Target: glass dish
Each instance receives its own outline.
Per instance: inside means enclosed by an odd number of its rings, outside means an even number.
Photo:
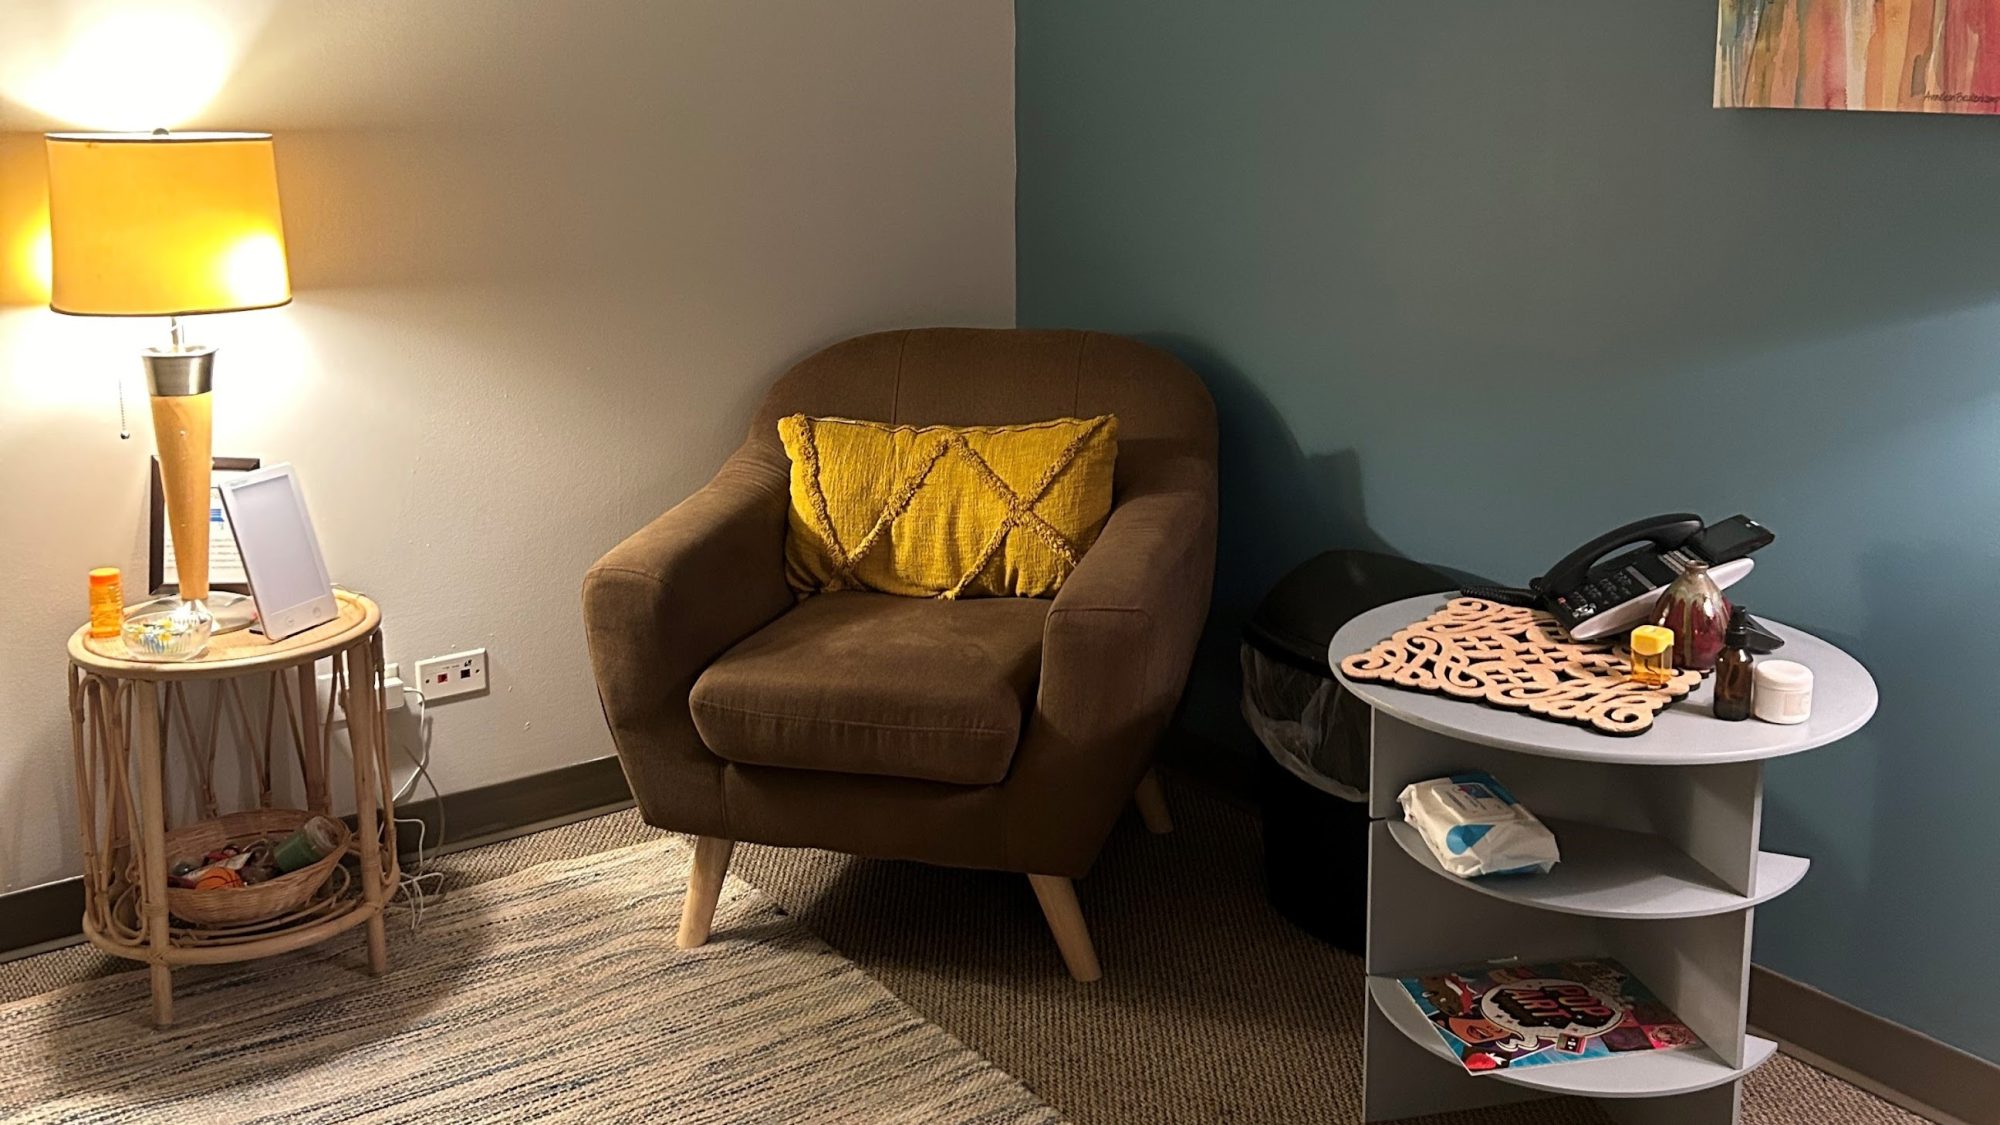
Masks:
[[[174,662],[195,659],[206,650],[213,630],[213,619],[199,602],[184,602],[169,610],[127,616],[123,624],[122,635],[130,658],[143,661]]]

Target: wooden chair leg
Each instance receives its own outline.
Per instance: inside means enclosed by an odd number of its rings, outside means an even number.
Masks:
[[[679,948],[690,949],[704,945],[709,938],[714,915],[734,845],[732,840],[710,837],[698,837],[689,876],[682,917],[676,941]]]
[[[1149,770],[1140,781],[1133,796],[1147,830],[1155,834],[1165,834],[1172,831],[1173,825],[1162,784],[1156,771]]]
[[[1080,983],[1099,980],[1102,974],[1086,925],[1082,916],[1072,881],[1066,877],[1030,874],[1029,879],[1063,958],[1072,976]]]

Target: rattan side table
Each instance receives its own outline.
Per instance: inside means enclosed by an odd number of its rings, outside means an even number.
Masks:
[[[84,935],[98,949],[150,965],[154,1020],[163,1027],[172,1021],[172,966],[249,960],[295,950],[366,923],[370,968],[379,976],[387,966],[384,911],[398,884],[384,710],[379,607],[365,596],[337,590],[338,619],[278,642],[244,630],[216,636],[202,658],[176,664],[130,660],[121,639],[91,639],[86,626],[69,638],[69,696],[85,887]],[[259,808],[272,808],[282,760],[275,752],[289,743],[307,811],[331,815],[330,765],[334,712],[317,707],[316,673],[322,659],[330,662],[352,749],[358,876],[343,863],[308,903],[277,918],[246,926],[194,926],[168,915],[169,758],[196,786],[201,819],[220,815],[215,784],[218,749],[226,740],[248,759]]]

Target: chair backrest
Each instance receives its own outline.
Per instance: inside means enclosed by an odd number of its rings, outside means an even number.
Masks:
[[[1121,487],[1141,479],[1149,465],[1169,456],[1196,457],[1213,467],[1217,427],[1212,400],[1198,377],[1171,354],[1128,338],[1094,332],[1008,329],[926,328],[868,334],[833,345],[801,361],[773,386],[753,422],[752,438],[777,447],[776,420],[793,412],[913,425],[999,425],[1113,413],[1119,421],[1118,477]]]

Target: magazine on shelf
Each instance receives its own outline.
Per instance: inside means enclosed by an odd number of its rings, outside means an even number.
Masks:
[[[1400,978],[1400,983],[1437,1034],[1467,1070],[1473,1074],[1582,1061],[1620,1054],[1699,1047],[1702,1041],[1622,964],[1612,958],[1498,966],[1485,964],[1433,974]]]

